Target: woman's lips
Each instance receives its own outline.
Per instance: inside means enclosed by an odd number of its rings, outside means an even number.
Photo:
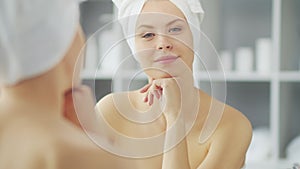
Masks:
[[[177,60],[178,58],[178,56],[174,56],[171,55],[167,56],[163,56],[153,61],[155,62],[163,64],[169,64]]]

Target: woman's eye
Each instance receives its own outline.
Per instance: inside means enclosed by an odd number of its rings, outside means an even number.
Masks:
[[[142,38],[146,39],[154,37],[156,35],[153,33],[146,33],[142,35]]]
[[[182,29],[178,27],[173,28],[169,29],[170,34],[171,33],[174,32],[177,33],[175,32],[180,32]]]

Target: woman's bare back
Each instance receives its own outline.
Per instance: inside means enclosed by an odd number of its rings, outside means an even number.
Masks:
[[[134,163],[127,159],[116,156],[105,151],[98,147],[78,128],[61,117],[51,117],[47,116],[22,113],[6,112],[0,111],[0,168],[11,169],[43,169],[41,168],[57,169],[70,168],[75,169],[90,168],[88,169],[110,168],[115,169],[122,168],[125,166],[130,166],[134,169]]]

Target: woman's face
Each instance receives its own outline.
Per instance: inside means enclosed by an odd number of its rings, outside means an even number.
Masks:
[[[179,75],[186,71],[191,71],[194,57],[192,33],[183,13],[172,3],[169,0],[151,1],[146,2],[138,19],[136,26],[135,46],[137,59],[147,75],[154,79],[172,77],[181,76]]]

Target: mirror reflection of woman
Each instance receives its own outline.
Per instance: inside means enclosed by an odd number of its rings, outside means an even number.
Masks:
[[[187,20],[192,16],[186,16],[196,10],[201,11],[201,6],[198,1],[170,0],[127,1],[115,0],[115,3],[119,9],[119,18],[127,17],[133,14],[138,14],[134,30],[127,30],[131,23],[122,22],[125,32],[134,32],[135,37],[127,40],[136,59],[148,77],[148,84],[139,90],[109,94],[98,102],[97,108],[111,127],[123,135],[135,138],[149,138],[164,133],[164,140],[163,149],[173,147],[159,154],[146,158],[141,158],[137,160],[142,168],[148,168],[181,169],[185,168],[212,169],[238,169],[243,167],[247,150],[252,136],[252,128],[248,119],[239,111],[213,98],[198,88],[194,87],[193,71],[194,53],[194,40],[191,26]],[[126,144],[116,137],[114,143],[116,147],[125,147]],[[154,115],[152,119],[148,121],[142,118],[133,120],[135,116],[140,118],[141,114],[148,116]],[[208,129],[209,132],[204,140],[200,141],[204,128]],[[212,117],[208,118],[209,114],[214,107],[218,112]],[[214,118],[219,119],[217,123],[206,121]],[[186,136],[180,141],[174,144],[174,140],[180,140],[181,136]],[[153,143],[152,148],[162,145]],[[134,151],[133,147],[127,151]],[[152,147],[145,147],[145,150]],[[195,19],[201,20],[201,17]]]

